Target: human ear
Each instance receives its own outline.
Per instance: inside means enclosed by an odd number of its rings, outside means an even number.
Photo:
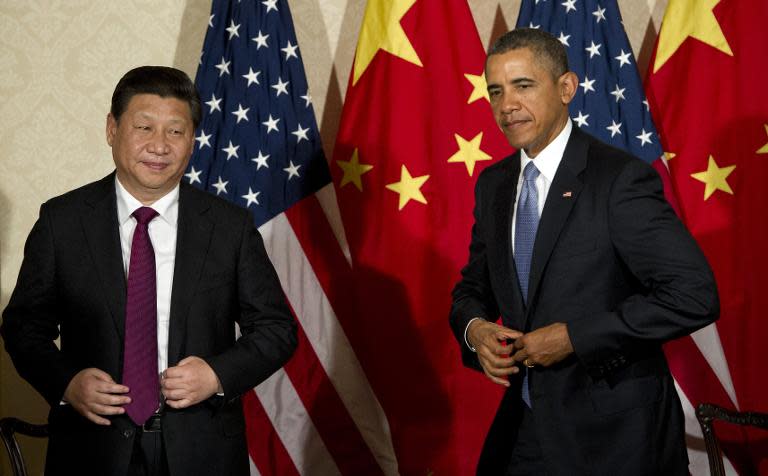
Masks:
[[[560,92],[560,96],[563,103],[567,105],[571,102],[577,91],[578,83],[578,78],[576,74],[570,71],[568,71],[561,76],[558,81],[558,84]]]
[[[106,136],[107,142],[110,147],[113,145],[115,134],[116,136],[117,125],[117,121],[110,112],[107,116],[106,125]]]

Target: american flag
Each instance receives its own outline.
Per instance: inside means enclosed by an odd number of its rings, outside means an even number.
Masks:
[[[312,266],[334,256],[334,245],[341,259],[334,269],[348,266],[314,195],[320,189],[333,187],[322,148],[302,60],[287,0],[214,0],[195,83],[203,101],[204,116],[196,134],[196,145],[185,178],[190,184],[250,209],[299,325],[299,346],[290,363],[243,397],[252,474],[396,474],[397,468],[387,419],[341,326],[317,275],[327,276],[330,266]]]
[[[526,27],[543,29],[554,35],[566,46],[570,69],[578,75],[580,81],[577,93],[569,108],[572,120],[583,130],[605,142],[625,150],[650,163],[662,157],[662,150],[643,90],[632,50],[622,24],[620,12],[616,0],[523,0],[517,23],[518,28]]]
[[[204,112],[202,122],[196,133],[196,145],[186,176],[189,183],[252,210],[258,227],[331,181],[327,164],[323,154],[306,78],[287,2],[279,0],[238,2],[227,0],[215,0],[212,7],[200,65],[195,80],[203,105]]]

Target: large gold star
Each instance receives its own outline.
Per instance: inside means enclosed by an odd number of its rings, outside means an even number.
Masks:
[[[664,158],[665,158],[667,162],[676,157],[676,153],[670,152],[665,152],[667,151],[663,152]]]
[[[411,200],[415,200],[426,205],[427,201],[419,188],[429,179],[429,175],[425,175],[417,177],[412,177],[404,164],[401,167],[401,177],[399,182],[386,185],[386,188],[399,194],[399,210],[402,210],[405,205]]]
[[[339,187],[342,188],[349,183],[353,183],[358,190],[362,192],[362,185],[361,176],[365,173],[369,172],[374,166],[367,164],[360,164],[359,160],[358,149],[355,148],[352,155],[351,160],[347,161],[337,160],[338,166],[342,169],[344,174]]]
[[[360,77],[368,67],[380,49],[418,66],[423,66],[409,39],[400,24],[401,19],[417,0],[369,0],[364,16],[355,57],[353,80],[353,86],[358,81]]]
[[[459,150],[451,156],[448,160],[449,163],[455,163],[460,162],[465,163],[469,177],[473,175],[476,162],[491,160],[491,156],[481,150],[480,146],[482,141],[483,133],[481,132],[472,139],[469,142],[458,134],[455,134],[455,138],[459,148]]]
[[[478,75],[468,74],[464,74],[465,78],[472,84],[473,90],[466,104],[470,104],[477,100],[484,98],[490,103],[486,80],[484,74]]]
[[[759,149],[758,149],[756,153],[759,154],[768,154],[768,143],[767,143],[764,145]],[[766,133],[768,136],[768,124],[766,124],[764,125]]]
[[[706,200],[717,190],[721,190],[730,194],[734,193],[731,188],[726,179],[736,167],[735,165],[728,166],[720,168],[716,163],[713,157],[710,154],[708,164],[708,169],[705,171],[691,174],[692,177],[706,184],[704,196],[704,200]]]
[[[654,68],[654,73],[658,71],[665,62],[672,56],[688,37],[697,39],[731,56],[734,56],[713,12],[714,8],[721,0],[670,0],[661,26]]]

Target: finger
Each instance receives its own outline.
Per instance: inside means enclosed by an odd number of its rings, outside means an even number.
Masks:
[[[94,397],[93,403],[102,405],[115,406],[125,405],[131,402],[131,398],[125,395],[99,394]]]
[[[509,354],[514,350],[513,346],[506,344],[506,340],[500,342],[493,338],[491,338],[486,341],[481,342],[481,344],[478,348],[478,352],[485,350],[495,355],[505,355]]]
[[[177,366],[166,369],[164,379],[168,380],[177,379],[188,379],[193,369],[190,365],[190,363],[187,363],[182,366]]]
[[[183,366],[188,365],[196,361],[198,358],[194,356],[188,356],[180,361],[177,365],[179,366]]]
[[[191,394],[192,393],[185,389],[179,389],[165,390],[165,388],[162,392],[164,396],[167,400],[177,401],[185,399],[190,398]]]
[[[117,415],[125,413],[124,407],[99,404],[93,403],[88,406],[90,412],[99,415]]]
[[[506,371],[516,367],[517,362],[511,359],[480,358],[481,362],[485,367],[493,369],[497,371]]]
[[[169,406],[175,409],[180,409],[188,407],[191,403],[191,399],[182,399],[180,400],[167,400],[166,403]]]
[[[479,358],[492,362],[495,367],[506,367],[514,365],[514,360],[508,355],[509,351],[507,349],[506,351],[494,352],[490,349],[486,348],[482,348],[477,351]]]
[[[177,378],[184,374],[185,373],[185,369],[180,368],[177,366],[173,366],[175,367],[170,367],[165,370],[164,373],[164,379],[170,379]]]
[[[190,387],[189,383],[186,379],[180,378],[175,378],[171,379],[164,379],[161,383],[161,388],[169,390],[186,389]]]
[[[496,368],[488,366],[483,369],[489,374],[496,377],[507,377],[507,376],[517,372],[517,367],[501,368]]]
[[[111,425],[111,421],[107,419],[100,416],[95,413],[88,411],[82,414],[89,420],[98,425],[107,426]]]
[[[516,352],[511,356],[512,360],[513,360],[517,363],[518,362],[522,362],[526,359],[531,359],[532,362],[535,362],[527,350],[523,349]]]
[[[488,378],[493,382],[500,385],[507,387],[511,386],[510,385],[508,381],[502,378],[494,376],[490,374],[486,371],[485,373]]]
[[[529,343],[529,337],[527,337],[531,334],[527,334],[527,335],[521,337],[515,340],[512,344],[513,345],[515,349],[524,349]]]
[[[498,340],[507,339],[511,339],[516,340],[524,335],[522,332],[507,328],[501,326],[496,332]]]
[[[115,383],[113,378],[106,372],[100,369],[96,368],[91,368],[87,375],[94,377],[99,380],[106,382]]]
[[[124,394],[129,392],[129,387],[121,384],[104,382],[100,382],[94,386],[94,391],[99,393],[106,394]]]
[[[495,374],[502,375],[508,375],[510,370],[516,367],[516,362],[512,359],[499,359],[494,357],[488,358],[484,356],[479,356],[480,362],[484,369],[493,371]]]

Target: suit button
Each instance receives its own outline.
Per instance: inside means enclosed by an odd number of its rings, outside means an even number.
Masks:
[[[131,437],[133,434],[133,430],[129,429],[125,429],[127,430],[124,430],[123,435],[126,439]]]

